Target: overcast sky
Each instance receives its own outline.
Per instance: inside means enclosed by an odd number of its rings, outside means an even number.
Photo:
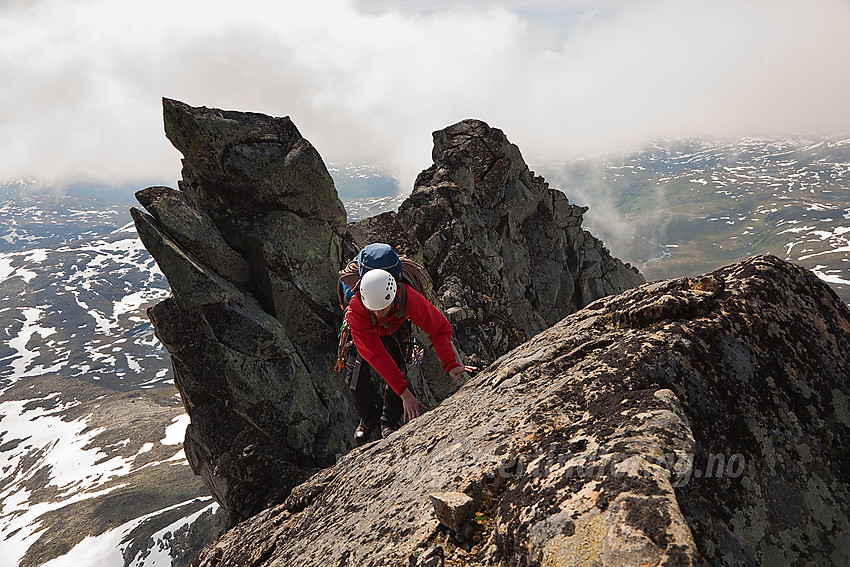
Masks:
[[[0,0],[0,182],[30,175],[46,183],[86,177],[114,183],[155,180],[174,185],[179,175],[179,154],[167,143],[162,130],[161,96],[192,104],[289,116],[327,161],[365,160],[391,167],[408,191],[415,173],[430,165],[431,132],[471,116],[503,129],[527,156],[564,157],[621,147],[663,135],[714,135],[850,133],[850,71],[850,0],[659,0],[454,2],[419,0],[395,3],[381,0],[243,1],[121,0]]]

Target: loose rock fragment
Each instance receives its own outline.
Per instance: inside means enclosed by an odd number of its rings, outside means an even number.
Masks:
[[[461,527],[471,518],[474,511],[474,502],[472,498],[464,493],[454,492],[430,494],[429,499],[434,508],[437,519],[440,523],[456,532],[460,531]]]

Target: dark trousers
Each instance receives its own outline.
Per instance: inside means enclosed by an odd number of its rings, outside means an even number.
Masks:
[[[356,348],[352,345],[346,358],[345,371],[346,380],[351,390],[356,410],[360,418],[370,425],[377,424],[379,420],[384,425],[388,425],[393,428],[397,428],[400,424],[403,413],[403,407],[402,400],[392,389],[357,352]],[[381,337],[382,343],[398,367],[406,377],[406,348],[407,330],[403,324],[395,334]],[[383,390],[383,395],[379,395],[379,390]]]

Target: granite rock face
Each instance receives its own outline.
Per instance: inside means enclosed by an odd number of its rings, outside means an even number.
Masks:
[[[598,298],[628,289],[645,282],[637,270],[612,257],[603,244],[580,226],[587,208],[570,204],[564,193],[551,187],[527,167],[518,148],[499,130],[471,118],[434,133],[433,165],[418,176],[411,196],[399,207],[398,213],[388,213],[356,223],[349,230],[360,244],[383,239],[427,266],[436,295],[453,327],[459,348],[474,363],[489,363],[537,333]]]
[[[560,565],[847,565],[850,553],[850,311],[827,286],[808,271],[770,256],[756,257],[699,278],[652,283],[595,302],[559,322],[495,362],[440,405],[385,439],[355,450],[293,490],[285,502],[238,525],[197,557],[195,566],[376,565]],[[438,523],[430,494],[463,493],[474,502],[466,526],[451,529]]]
[[[163,100],[167,138],[185,155],[180,191],[156,186],[140,191],[136,197],[150,214],[131,210],[140,236],[168,279],[173,296],[148,311],[158,336],[172,355],[176,382],[191,420],[184,446],[190,463],[235,523],[284,498],[291,488],[350,449],[351,430],[356,424],[345,387],[333,371],[333,352],[341,314],[334,295],[338,268],[354,251],[345,234],[345,212],[318,152],[302,137],[289,119],[190,107],[177,101]]]
[[[436,299],[456,328],[461,356],[485,363],[592,299],[642,281],[638,273],[610,258],[599,243],[579,228],[581,209],[569,206],[563,193],[547,189],[542,179],[532,177],[517,150],[500,132],[478,122],[462,123],[435,134],[435,166],[425,171],[401,214],[383,215],[362,224],[346,226],[346,215],[322,158],[288,118],[193,107],[166,98],[163,102],[166,136],[184,156],[179,190],[153,186],[136,194],[146,211],[131,210],[140,237],[169,281],[173,296],[148,311],[159,338],[172,355],[176,383],[191,419],[184,445],[190,463],[235,524],[288,497],[291,489],[350,450],[357,419],[345,384],[333,370],[341,313],[336,298],[337,273],[356,252],[355,236],[366,238],[369,226],[375,231],[369,241],[387,241],[425,264],[435,283]],[[434,406],[457,389],[429,349],[422,366],[411,369],[410,380],[419,398]],[[472,197],[461,198],[460,184],[449,191],[446,179],[456,179]],[[439,238],[422,238],[429,230]]]

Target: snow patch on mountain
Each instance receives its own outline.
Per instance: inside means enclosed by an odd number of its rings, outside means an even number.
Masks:
[[[202,509],[185,518],[182,518],[151,536],[157,544],[155,549],[141,551],[129,560],[125,560],[126,539],[128,534],[146,520],[157,515],[187,505],[193,501],[187,501],[135,519],[97,536],[89,536],[64,555],[47,562],[42,567],[77,567],[84,565],[91,567],[120,567],[124,565],[131,567],[164,567],[172,564],[168,542],[170,534],[185,524],[194,522],[199,516],[209,511],[215,511],[219,505],[213,502]],[[210,496],[206,501],[212,501]]]
[[[68,421],[61,414],[80,402],[60,403],[48,410],[41,407],[32,408],[32,399],[0,402],[0,413],[2,420],[4,447],[13,447],[0,452],[0,470],[4,470],[4,478],[0,487],[0,500],[2,507],[0,514],[0,536],[4,540],[5,556],[13,555],[18,562],[43,531],[39,518],[46,512],[106,494],[122,486],[102,487],[104,481],[120,475],[127,465],[127,459],[115,458],[104,460],[99,448],[89,446],[90,442],[101,431],[88,429],[89,417]],[[32,498],[32,491],[28,486],[40,475],[53,496],[47,502]],[[39,399],[45,401],[59,397],[58,392]]]
[[[170,541],[174,532],[187,524],[192,524],[202,515],[209,512],[215,513],[220,506],[210,498],[206,499],[211,504],[187,517],[172,523],[151,536],[153,546],[138,553],[124,563],[129,567],[155,567],[172,565],[171,548]],[[68,567],[75,567],[75,564],[68,564]]]
[[[54,365],[50,368],[46,368],[42,365],[32,367],[33,362],[39,357],[39,351],[32,351],[27,348],[32,338],[37,335],[44,339],[56,333],[56,328],[42,327],[39,323],[46,306],[24,308],[20,310],[21,314],[24,318],[19,333],[8,340],[7,345],[15,352],[10,356],[6,357],[0,361],[11,367],[11,373],[5,387],[0,387],[0,396],[10,386],[19,380],[29,376],[39,376],[52,371],[58,366]]]
[[[128,208],[126,204],[104,203],[88,198],[77,196],[35,193],[24,190],[4,191],[10,184],[0,186],[0,194],[6,197],[0,204],[0,252],[18,250],[36,245],[45,246],[71,242],[84,238],[107,234],[115,228],[128,222]]]
[[[167,282],[136,236],[127,229],[119,229],[106,236],[50,248],[0,253],[0,309],[11,310],[0,319],[0,336],[7,336],[7,353],[0,346],[0,386],[8,386],[21,378],[53,372],[114,384],[118,381],[147,387],[170,379],[170,368],[163,349],[154,336],[144,309],[170,295]]]
[[[850,280],[842,278],[839,270],[829,270],[826,265],[818,265],[811,269],[814,274],[819,278],[824,281],[831,284],[847,285],[850,286]]]
[[[89,504],[121,492],[125,493],[141,481],[143,488],[141,494],[152,495],[145,479],[162,477],[164,468],[179,467],[193,481],[180,489],[193,499],[191,509],[173,517],[168,524],[185,525],[198,508],[209,508],[209,503],[199,506],[198,493],[207,492],[191,473],[180,443],[188,421],[179,404],[171,409],[144,404],[139,409],[139,416],[131,420],[119,417],[136,403],[137,396],[102,395],[92,401],[84,392],[71,394],[66,387],[63,392],[57,391],[22,399],[0,400],[0,469],[4,474],[0,483],[0,541],[16,565],[32,547],[57,529],[55,516],[65,510],[75,510],[74,516],[81,514],[82,506],[96,514],[101,504]],[[142,514],[135,513],[131,507],[110,512],[127,518],[120,528],[93,534],[78,545],[82,551],[72,552],[71,559],[83,552],[88,553],[86,562],[68,564],[121,566],[119,543],[135,528],[147,519],[186,505],[186,500],[164,506],[152,506],[140,500],[138,505],[149,510]],[[90,555],[99,549],[103,552],[102,557]],[[127,496],[117,496],[118,502],[126,501]],[[26,389],[16,388],[16,397]]]
[[[408,196],[406,193],[401,195],[395,195],[371,198],[355,199],[342,199],[344,205],[346,210],[348,222],[354,222],[377,215],[383,212],[397,210],[398,208]]]
[[[177,445],[182,444],[186,429],[190,422],[189,414],[181,414],[173,419],[171,423],[165,430],[165,437],[159,442],[164,445]]]

